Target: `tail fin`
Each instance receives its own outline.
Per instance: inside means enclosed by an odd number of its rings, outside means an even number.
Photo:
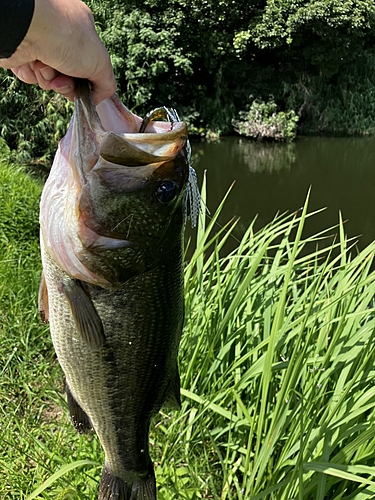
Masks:
[[[155,477],[153,471],[146,476],[135,480],[132,485],[128,485],[121,479],[115,476],[104,466],[100,483],[98,500],[156,500],[156,488]]]
[[[138,479],[133,483],[132,487],[130,500],[156,500],[156,486],[154,473],[148,475],[144,478]]]

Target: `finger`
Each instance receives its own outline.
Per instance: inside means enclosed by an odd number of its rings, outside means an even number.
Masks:
[[[60,74],[58,71],[51,67],[39,61],[35,61],[37,62],[34,65],[34,71],[38,71],[39,70],[42,77],[45,82],[49,82],[53,80]]]
[[[16,67],[11,68],[11,71],[22,81],[29,84],[34,84],[38,83],[37,78],[34,71],[32,69],[29,64],[24,64],[24,65]]]
[[[31,63],[31,67],[32,67],[36,76],[38,85],[45,90],[51,90],[51,81],[59,75],[59,72],[47,65],[39,61],[34,61],[36,62]]]
[[[50,82],[51,89],[62,95],[71,101],[74,101],[75,91],[75,83],[74,79],[65,75],[59,74],[55,79]]]
[[[104,52],[103,57],[104,61],[106,61],[104,65],[102,65],[99,71],[95,71],[89,78],[92,84],[93,90],[92,98],[95,105],[99,104],[103,100],[107,98],[112,96],[116,91],[117,86],[109,56],[103,46]]]
[[[95,106],[96,106],[102,101],[107,98],[112,96],[116,91],[116,84],[114,83],[115,84],[102,86],[98,88],[98,87],[94,85],[93,88],[92,98]]]

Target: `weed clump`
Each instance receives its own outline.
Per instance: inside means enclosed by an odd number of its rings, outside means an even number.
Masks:
[[[270,139],[277,141],[281,141],[290,142],[295,138],[299,119],[294,110],[285,112],[277,110],[277,106],[273,99],[266,102],[258,99],[254,99],[248,110],[239,112],[239,118],[232,121],[235,131],[242,135],[259,140]]]

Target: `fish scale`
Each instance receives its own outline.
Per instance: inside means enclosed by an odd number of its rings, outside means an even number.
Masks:
[[[82,84],[78,91],[74,117],[66,140],[72,141],[72,146],[63,141],[43,193],[41,204],[41,245],[43,276],[40,291],[40,306],[42,317],[49,320],[51,335],[58,359],[66,377],[68,401],[73,422],[78,431],[85,432],[93,427],[105,452],[105,462],[99,489],[99,500],[156,500],[156,487],[148,440],[150,421],[164,404],[178,409],[180,402],[177,357],[184,315],[183,272],[183,233],[186,209],[186,191],[189,175],[189,166],[185,149],[187,137],[185,125],[178,123],[170,136],[164,124],[153,124],[147,153],[144,157],[141,149],[135,155],[138,164],[144,159],[145,165],[127,166],[128,156],[137,146],[137,135],[132,129],[106,142],[107,134],[93,108],[87,84]],[[121,113],[139,130],[140,119],[121,106],[116,96],[104,104],[108,113]],[[152,149],[152,139],[157,135],[157,147],[164,152],[160,162],[148,164]],[[108,155],[112,161],[121,156],[117,164],[109,162],[100,155],[100,142],[115,147]],[[133,224],[120,223],[131,217]],[[51,224],[54,216],[59,225]],[[127,140],[131,146],[121,146]]]

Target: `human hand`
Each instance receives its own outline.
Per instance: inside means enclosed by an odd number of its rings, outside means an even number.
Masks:
[[[75,90],[74,77],[85,78],[91,81],[93,86],[93,100],[96,105],[100,102],[114,93],[116,89],[116,84],[108,53],[97,35],[92,14],[89,8],[80,0],[35,0],[35,11],[28,32],[14,54],[7,59],[0,59],[0,66],[7,69],[11,69],[20,80],[30,84],[37,84],[45,90],[53,90],[63,95],[70,100],[74,100]]]

